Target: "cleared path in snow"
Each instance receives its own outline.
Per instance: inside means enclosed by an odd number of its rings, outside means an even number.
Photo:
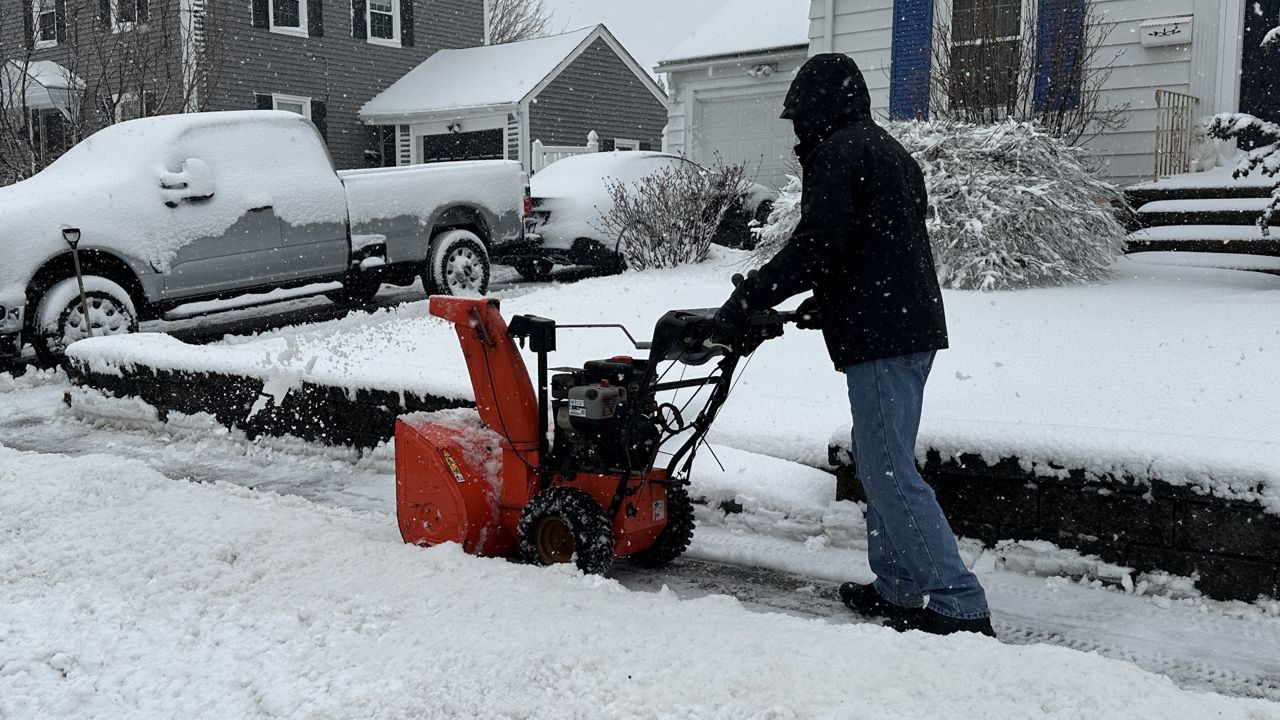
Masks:
[[[988,569],[981,576],[988,589],[998,631],[1005,643],[1043,643],[1090,651],[1166,675],[1185,688],[1280,700],[1280,618],[1266,616],[1255,606],[1129,595],[1115,590],[1081,586],[1063,578],[1046,578]],[[96,453],[142,461],[172,480],[222,481],[265,491],[299,496],[328,505],[386,513],[392,525],[394,487],[390,454],[382,450],[365,456],[288,440],[250,442],[209,424],[173,422],[140,429],[109,421],[83,422],[61,400],[70,387],[60,376],[48,375],[11,381],[0,375],[0,444],[16,450],[77,455]],[[722,593],[734,596],[755,609],[828,619],[832,623],[856,622],[832,597],[837,580],[870,578],[863,554],[853,549],[811,547],[799,542],[703,525],[687,560],[655,574],[620,567],[614,576],[634,591],[653,591],[665,584],[683,598]],[[127,414],[129,404],[116,402],[101,410]],[[141,414],[128,419],[134,426]]]

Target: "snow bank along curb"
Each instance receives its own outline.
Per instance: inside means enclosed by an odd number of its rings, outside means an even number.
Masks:
[[[668,593],[633,593],[606,579],[465,556],[453,545],[427,550],[403,545],[382,514],[323,508],[306,501],[229,486],[174,482],[141,463],[100,456],[33,455],[0,448],[0,555],[7,583],[0,611],[0,714],[17,717],[603,717],[921,717],[943,708],[956,717],[1099,717],[1115,714],[1119,697],[1129,717],[1280,718],[1276,703],[1180,691],[1168,679],[1095,655],[1045,646],[1007,646],[976,636],[942,638],[747,611],[723,595],[685,602]]]
[[[1194,485],[1163,480],[1156,462],[1132,464],[1107,466],[1112,472],[1089,467],[1086,457],[1069,466],[1019,460],[1013,448],[982,457],[940,435],[933,446],[923,439],[918,458],[958,534],[991,545],[1006,540],[1046,540],[1144,571],[1163,571],[1196,578],[1199,590],[1216,599],[1251,601],[1261,595],[1280,598],[1280,515],[1265,512],[1259,498],[1275,513],[1276,498],[1261,495],[1262,479],[1253,485],[1222,483],[1216,498]],[[170,413],[211,415],[222,425],[249,435],[291,436],[304,440],[369,449],[391,440],[396,418],[403,414],[469,406],[468,400],[327,387],[286,378],[260,380],[224,374],[138,368],[118,375],[89,371],[86,362],[74,359],[69,373],[75,383],[117,397],[137,397],[153,407],[162,422]],[[863,499],[849,455],[847,427],[833,435],[829,464],[837,470],[837,499]],[[731,513],[739,507],[731,497],[720,508]],[[1241,470],[1235,477],[1251,477]]]
[[[76,385],[93,388],[114,397],[137,397],[153,407],[162,421],[172,412],[186,415],[211,414],[224,427],[243,431],[250,438],[262,435],[281,437],[290,436],[309,441],[367,449],[393,438],[395,421],[400,415],[474,406],[471,400],[363,389],[359,390],[321,385],[287,374],[257,378],[224,373],[133,367],[118,374],[91,371],[87,363],[72,357],[66,371]]]
[[[1280,515],[1274,513],[1275,498],[1268,498],[1271,513],[1258,503],[1257,494],[1236,493],[1234,499],[1212,496],[1190,484],[1175,484],[1161,478],[1154,466],[1139,475],[1116,465],[1112,470],[1081,469],[1082,463],[1065,467],[1024,461],[1012,454],[981,455],[954,448],[922,450],[918,460],[956,534],[992,545],[1007,540],[1045,540],[1142,571],[1162,571],[1195,579],[1197,589],[1215,599],[1252,601],[1261,596],[1280,598]],[[864,500],[846,429],[832,437],[831,462],[837,469],[837,500]]]

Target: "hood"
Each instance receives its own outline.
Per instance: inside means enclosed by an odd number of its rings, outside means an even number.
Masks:
[[[811,149],[839,129],[853,122],[871,118],[871,102],[868,87],[860,69],[854,60],[846,55],[830,53],[815,56],[808,60],[798,72],[786,97],[781,118],[793,121],[801,146]]]

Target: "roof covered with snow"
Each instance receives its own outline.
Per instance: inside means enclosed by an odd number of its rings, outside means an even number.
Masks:
[[[730,1],[659,61],[664,65],[695,59],[734,55],[808,45],[810,0],[770,0],[764,3],[757,0],[728,0]]]
[[[470,108],[518,104],[598,32],[607,32],[602,24],[554,36],[497,45],[438,51],[361,108],[360,117],[367,121],[375,118],[429,113]]]

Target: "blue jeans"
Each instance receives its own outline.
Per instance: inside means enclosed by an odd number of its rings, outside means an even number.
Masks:
[[[852,436],[857,473],[868,499],[867,522],[869,563],[876,576],[875,588],[885,600],[903,607],[925,607],[944,616],[961,619],[985,618],[990,614],[982,586],[962,562],[955,538],[930,486],[920,476],[915,461],[915,447],[921,416],[924,388],[936,353],[924,352],[854,364],[845,369],[854,424]]]

